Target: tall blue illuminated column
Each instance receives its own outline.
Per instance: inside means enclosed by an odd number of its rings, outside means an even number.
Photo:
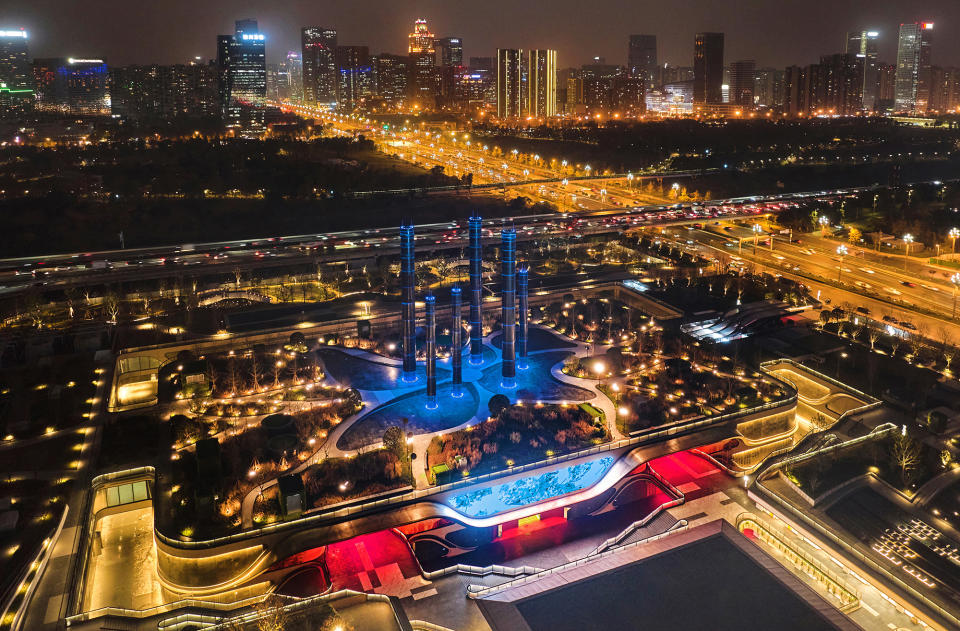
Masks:
[[[512,388],[516,386],[516,365],[515,346],[516,324],[516,291],[515,287],[516,279],[516,231],[512,228],[507,228],[502,231],[501,238],[502,311],[501,315],[502,327],[502,378],[501,387],[506,388]]]
[[[452,326],[451,330],[452,338],[451,344],[452,382],[452,396],[459,397],[463,395],[462,384],[462,345],[462,291],[458,284],[451,289]]]
[[[528,343],[528,267],[524,265],[518,268],[517,273],[517,289],[519,313],[518,316],[519,320],[517,328],[517,348],[518,360],[517,364],[520,369],[527,369]]]
[[[470,310],[469,314],[470,336],[470,364],[482,364],[482,314],[481,310],[482,290],[482,268],[481,263],[482,247],[481,243],[482,223],[482,217],[474,216],[469,219],[469,249]]]
[[[400,227],[401,247],[401,269],[400,273],[401,289],[401,338],[403,361],[403,382],[416,382],[415,316],[415,309],[414,226],[406,224]]]
[[[427,407],[433,409],[437,407],[436,366],[436,326],[435,303],[435,296],[430,294],[425,297],[426,320],[426,353]]]

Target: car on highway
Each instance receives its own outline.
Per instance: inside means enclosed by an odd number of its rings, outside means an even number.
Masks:
[[[888,315],[884,315],[882,318],[883,321],[887,323],[894,324],[898,324],[898,320],[892,316]]]
[[[912,288],[916,287],[916,284],[910,281],[905,280],[900,283],[904,286]]]
[[[916,326],[909,322],[903,321],[899,323],[901,327],[908,330],[914,331],[916,330]]]
[[[863,306],[858,306],[857,308],[856,306],[856,311],[864,315],[869,315],[871,311],[867,308]]]

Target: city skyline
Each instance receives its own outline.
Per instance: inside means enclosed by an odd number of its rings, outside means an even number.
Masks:
[[[438,2],[416,2],[400,6],[375,0],[362,8],[336,6],[322,12],[305,2],[288,2],[282,10],[232,3],[207,3],[202,6],[179,1],[159,7],[132,8],[114,0],[100,2],[101,11],[112,18],[98,22],[83,18],[89,7],[59,6],[54,2],[29,3],[15,0],[0,10],[0,25],[28,29],[32,55],[40,57],[90,55],[106,58],[111,65],[184,62],[198,56],[205,60],[217,56],[209,33],[225,33],[237,19],[256,18],[266,38],[267,59],[273,62],[284,59],[288,51],[300,50],[300,29],[320,23],[336,29],[343,45],[369,45],[371,53],[404,53],[409,27],[415,18],[424,17],[437,38],[455,36],[463,39],[464,57],[493,55],[496,49],[517,46],[558,50],[558,67],[579,66],[597,55],[618,66],[627,64],[627,43],[631,33],[657,34],[659,62],[682,66],[692,65],[692,44],[696,31],[725,32],[727,60],[755,59],[758,67],[811,63],[827,52],[844,52],[846,32],[866,29],[879,31],[879,58],[892,64],[896,56],[897,32],[901,22],[933,21],[940,33],[960,24],[960,6],[946,1],[928,3],[921,11],[900,8],[893,2],[876,3],[867,8],[851,1],[817,5],[795,2],[780,3],[775,7],[759,2],[740,2],[720,8],[698,0],[687,0],[682,7],[636,6],[617,0],[602,0],[585,8],[571,2],[568,10],[563,2],[552,7],[556,20],[547,20],[533,3],[508,3],[495,0],[483,11],[466,19],[456,16],[455,9]],[[932,62],[940,66],[960,63],[960,39],[941,36],[936,39]],[[177,37],[171,38],[168,30],[138,29],[137,23],[177,23]],[[697,19],[677,19],[688,7]],[[515,17],[506,21],[500,20],[507,10]],[[370,21],[371,8],[380,19]],[[782,18],[790,13],[789,27]]]

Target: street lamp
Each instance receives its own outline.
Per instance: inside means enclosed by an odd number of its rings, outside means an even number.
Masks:
[[[825,238],[826,232],[826,228],[829,223],[829,218],[825,216],[821,216],[818,221],[821,227],[821,236]]]
[[[838,269],[838,283],[840,283],[843,266],[843,260],[845,255],[847,255],[848,251],[847,247],[842,244],[837,247],[837,253],[840,258],[840,263]]]
[[[752,229],[755,235],[753,253],[756,256],[756,252],[758,243],[759,235],[762,231],[762,227],[758,224],[753,224]]]
[[[904,270],[908,269],[907,268],[907,262],[909,254],[910,244],[914,241],[914,237],[909,232],[903,236],[903,240],[905,245],[904,266]]]
[[[632,182],[634,178],[633,174],[628,172],[627,177],[628,182],[628,186],[631,190],[632,188]]]
[[[960,228],[954,227],[949,230],[948,235],[951,240],[952,244],[952,253],[956,255],[956,241],[959,236],[960,238]]]

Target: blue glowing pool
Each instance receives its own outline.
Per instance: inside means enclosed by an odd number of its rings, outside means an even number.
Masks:
[[[402,371],[401,367],[369,360],[349,354],[335,348],[322,347],[316,351],[324,366],[327,374],[342,385],[356,388],[362,390],[390,390],[396,388]],[[425,367],[421,362],[417,367],[418,380],[416,384],[425,385]],[[437,377],[439,381],[450,377],[450,370],[437,366]]]
[[[337,441],[337,448],[345,450],[351,450],[378,443],[382,440],[384,431],[391,426],[403,426],[403,419],[407,419],[406,431],[416,434],[439,432],[458,426],[471,420],[477,413],[480,398],[476,388],[471,383],[463,384],[463,394],[459,397],[452,397],[452,384],[448,382],[437,385],[438,408],[428,410],[426,391],[421,390],[401,396],[375,409],[367,415],[356,420]]]
[[[457,494],[448,499],[448,503],[453,509],[470,518],[484,518],[586,489],[598,483],[614,463],[614,456],[607,455],[594,460],[573,465],[549,472],[522,478],[509,482]]]
[[[563,350],[532,354],[527,359],[527,368],[516,370],[516,387],[507,392],[509,398],[530,401],[540,400],[547,401],[586,401],[592,399],[595,395],[592,391],[559,381],[550,374],[551,367],[572,354]],[[501,392],[501,367],[498,362],[495,366],[484,369],[478,384],[492,392]]]

